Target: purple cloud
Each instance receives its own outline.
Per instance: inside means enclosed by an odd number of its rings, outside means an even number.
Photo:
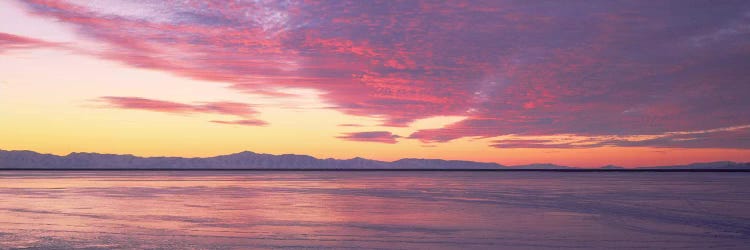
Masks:
[[[750,124],[750,76],[746,69],[750,67],[750,1],[729,1],[718,4],[708,1],[588,1],[562,2],[450,1],[362,1],[358,2],[320,1],[239,2],[227,5],[225,1],[180,2],[140,1],[132,4],[143,4],[138,13],[120,12],[116,2],[106,6],[90,6],[63,1],[28,0],[24,2],[29,12],[72,25],[82,35],[108,45],[113,49],[100,51],[98,56],[137,67],[166,71],[186,77],[231,83],[233,89],[244,92],[279,94],[267,89],[292,87],[318,89],[335,109],[354,115],[383,117],[385,126],[404,126],[417,119],[439,116],[467,116],[466,120],[442,128],[417,131],[408,137],[426,142],[445,142],[464,137],[490,137],[506,135],[539,135],[572,134],[583,136],[617,136],[662,134],[674,131],[696,131]],[[746,146],[738,139],[705,141],[675,140],[650,144],[673,147]]]
[[[397,138],[401,138],[397,135],[395,135],[390,132],[386,131],[371,131],[367,132],[359,132],[347,133],[341,136],[336,137],[338,138],[353,141],[371,142],[375,142],[393,144],[397,143]]]
[[[645,138],[633,137],[612,138],[584,137],[580,138],[572,137],[565,140],[541,139],[516,139],[494,140],[490,146],[497,148],[592,148],[606,146],[629,147],[648,147],[671,148],[679,147],[684,148],[750,148],[750,126],[733,127],[701,131],[675,132],[645,136]]]

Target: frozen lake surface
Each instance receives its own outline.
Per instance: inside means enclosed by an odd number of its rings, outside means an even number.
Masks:
[[[270,171],[172,172],[167,171],[123,172],[44,172],[0,171],[0,249],[106,249],[199,248],[206,249],[290,248],[446,249],[549,248],[697,248],[750,249],[750,173],[658,173],[588,172],[582,173],[526,172],[277,172]]]

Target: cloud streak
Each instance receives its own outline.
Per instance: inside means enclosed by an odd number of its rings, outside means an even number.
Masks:
[[[646,147],[669,148],[681,147],[682,148],[750,148],[750,125],[739,126],[707,130],[694,131],[669,132],[664,134],[629,136],[578,136],[574,135],[560,136],[556,138],[535,137],[531,136],[523,137],[523,136],[507,139],[493,140],[490,146],[497,148],[592,148],[608,146],[621,147]]]
[[[48,47],[54,47],[59,46],[58,44],[45,41],[37,39],[9,34],[0,32],[0,53],[8,50],[17,49],[28,49]]]
[[[336,137],[338,138],[351,141],[370,142],[376,142],[381,143],[394,144],[398,142],[396,139],[401,137],[390,132],[386,131],[369,131],[367,132],[359,132],[345,133],[344,135]]]
[[[240,117],[246,119],[230,121],[224,121],[216,120],[211,122],[223,124],[231,124],[249,126],[262,126],[268,124],[264,121],[252,118],[257,112],[251,105],[242,103],[232,102],[205,102],[194,104],[189,104],[136,97],[104,96],[106,97],[100,97],[97,101],[101,102],[112,108],[143,110],[157,112],[179,114],[195,114],[199,113],[228,115]]]
[[[268,125],[268,123],[262,120],[254,119],[245,119],[241,120],[236,120],[228,121],[216,120],[210,121],[214,123],[224,124],[228,124],[246,126],[263,126]]]

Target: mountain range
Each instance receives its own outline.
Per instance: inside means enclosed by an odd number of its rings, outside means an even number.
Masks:
[[[512,166],[507,166],[493,163],[453,160],[407,158],[394,161],[380,161],[361,158],[343,159],[319,159],[311,156],[290,154],[277,155],[256,153],[248,151],[233,154],[210,157],[196,157],[192,158],[174,157],[141,157],[130,155],[87,153],[73,153],[63,156],[39,153],[25,150],[17,151],[0,150],[0,169],[210,169],[309,169],[380,169],[384,170],[423,169],[434,169],[443,170],[450,169],[473,170],[562,170],[579,169],[573,167],[550,164],[535,164]],[[648,170],[659,169],[714,170],[720,169],[739,170],[750,170],[750,163],[723,162],[697,163],[686,165],[643,167],[638,169]],[[622,167],[608,165],[598,169],[607,170],[622,170]]]

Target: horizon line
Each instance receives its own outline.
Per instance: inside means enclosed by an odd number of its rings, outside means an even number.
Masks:
[[[611,164],[606,164],[596,167],[580,167],[556,164],[547,162],[545,163],[534,163],[514,165],[507,165],[496,162],[488,162],[465,160],[458,160],[434,158],[414,158],[408,157],[390,161],[378,160],[360,157],[358,156],[346,159],[329,157],[327,158],[320,158],[310,155],[289,153],[281,154],[259,153],[249,150],[245,150],[234,153],[222,154],[210,156],[197,156],[193,157],[175,156],[142,156],[131,154],[103,153],[93,152],[71,152],[65,155],[50,153],[42,153],[32,150],[10,150],[0,149],[0,151],[13,152],[30,152],[43,155],[50,155],[60,157],[66,157],[75,154],[90,154],[105,155],[128,156],[140,158],[169,158],[192,159],[202,159],[246,153],[250,153],[260,155],[281,156],[288,155],[310,157],[317,160],[347,160],[362,159],[370,161],[389,163],[394,163],[398,161],[410,159],[424,160],[454,161],[490,164],[494,164],[507,168],[503,169],[490,168],[486,169],[423,169],[419,168],[411,169],[364,169],[304,168],[304,171],[354,170],[357,171],[381,171],[385,170],[404,171],[444,171],[495,171],[499,170],[504,171],[550,171],[573,170],[572,172],[583,170],[583,172],[590,171],[618,171],[623,170],[627,171],[638,170],[645,172],[653,170],[660,170],[658,172],[670,172],[673,170],[711,170],[709,172],[716,170],[728,170],[726,169],[659,169],[659,167],[675,167],[692,165],[696,164],[719,163],[750,164],[750,162],[738,162],[725,160],[701,162],[694,162],[683,164],[661,165],[656,166],[652,165],[632,167],[624,167]],[[260,170],[266,171],[283,170],[287,170],[294,171],[294,168],[277,169],[239,168],[230,168],[224,169],[218,168],[216,169],[183,169],[186,170],[216,170],[220,171],[227,170],[255,171]],[[533,166],[531,165],[552,165],[560,168],[555,169],[533,168],[516,168],[521,167]],[[43,170],[43,168],[4,168],[0,167],[0,170]],[[57,170],[105,170],[103,169],[70,168],[68,169],[54,169]],[[148,170],[176,170],[167,168],[148,168]],[[720,171],[718,172],[747,172],[746,171]],[[137,168],[132,169],[129,168],[121,170],[144,170]],[[607,167],[617,167],[615,168],[605,168]],[[686,172],[684,171],[674,171],[677,172]],[[117,169],[109,168],[116,171]]]
[[[213,169],[207,168],[186,169],[174,168],[68,168],[64,169],[56,168],[4,168],[0,167],[0,172],[5,171],[40,172],[48,171],[53,172],[67,171],[76,172],[100,172],[104,171],[115,172],[146,171],[160,172],[188,172],[192,171],[197,172],[206,172],[210,171],[225,172],[233,172],[231,171],[244,172],[261,171],[272,172],[276,171],[281,172],[297,171],[316,172],[348,172],[446,172],[746,172],[750,173],[750,169],[653,169],[633,168],[613,169],[591,168],[550,169],[482,169],[440,169],[436,168],[430,169],[409,168],[399,169],[373,168],[363,169],[341,168],[235,168],[217,168]]]

